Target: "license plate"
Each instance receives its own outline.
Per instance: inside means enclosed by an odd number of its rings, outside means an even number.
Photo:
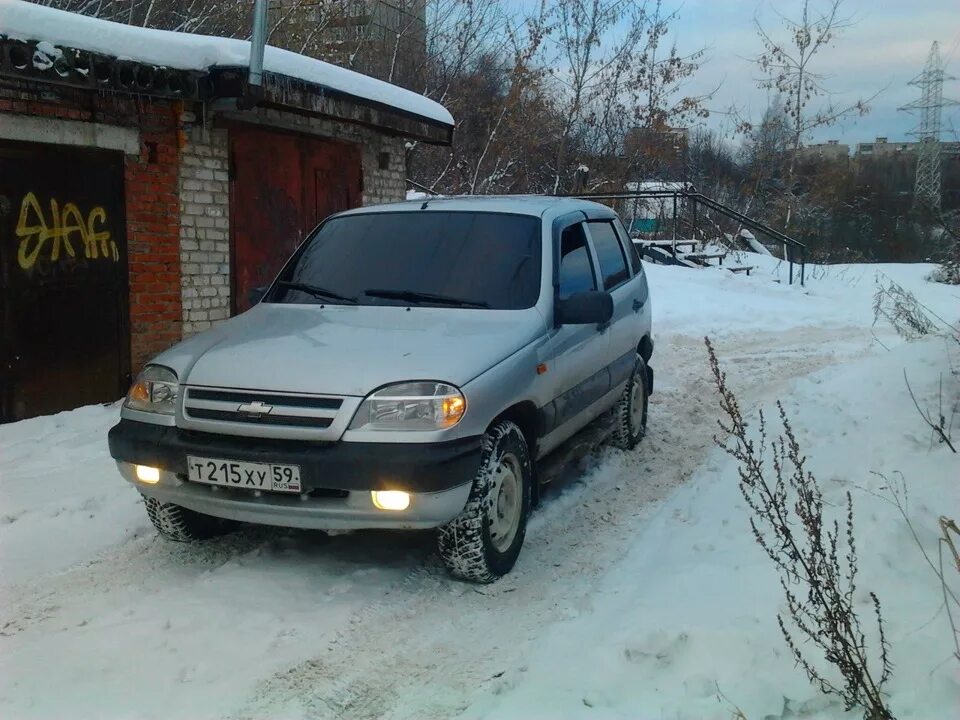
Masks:
[[[200,457],[188,456],[188,477],[189,481],[243,489],[288,492],[301,492],[300,467],[296,465],[257,463]]]

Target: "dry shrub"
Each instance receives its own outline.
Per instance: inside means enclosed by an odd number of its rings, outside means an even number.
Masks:
[[[797,664],[804,669],[810,682],[826,694],[841,698],[846,710],[861,708],[865,720],[893,720],[882,689],[892,673],[879,598],[870,592],[879,639],[877,648],[870,649],[855,605],[856,579],[858,566],[854,532],[854,512],[851,494],[847,493],[843,531],[838,521],[824,518],[824,501],[816,478],[806,467],[805,458],[782,404],[777,402],[781,430],[770,442],[765,416],[760,412],[757,441],[751,437],[735,395],[728,386],[712,345],[706,338],[709,361],[725,418],[718,421],[724,438],[715,436],[714,442],[737,461],[740,491],[751,511],[750,525],[755,539],[778,569],[787,607],[786,616],[778,613],[778,622],[784,638]],[[817,649],[828,666],[843,679],[839,684],[828,678],[821,661],[812,659],[810,650],[801,651],[801,646]]]

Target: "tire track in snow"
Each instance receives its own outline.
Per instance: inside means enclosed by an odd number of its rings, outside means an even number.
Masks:
[[[446,718],[463,711],[478,691],[497,693],[508,682],[507,671],[523,672],[523,654],[546,626],[563,621],[591,608],[591,589],[644,530],[637,520],[695,473],[711,448],[718,411],[701,338],[661,335],[655,356],[656,392],[651,402],[648,434],[637,450],[627,453],[604,447],[587,460],[583,470],[548,490],[540,508],[534,513],[518,564],[509,576],[490,586],[473,586],[448,579],[434,558],[356,614],[319,655],[265,679],[233,717]],[[718,354],[744,406],[774,395],[791,380],[865,352],[871,341],[868,333],[858,329],[796,328],[784,333],[760,333],[717,340]]]

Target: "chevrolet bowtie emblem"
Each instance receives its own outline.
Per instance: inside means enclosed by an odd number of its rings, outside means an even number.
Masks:
[[[264,403],[260,401],[254,401],[254,402],[242,404],[237,408],[237,412],[245,414],[259,417],[259,416],[268,414],[273,410],[273,406]]]

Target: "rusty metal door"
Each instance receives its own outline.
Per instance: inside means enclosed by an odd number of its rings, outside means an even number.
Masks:
[[[248,294],[250,289],[270,283],[299,244],[316,225],[331,213],[359,206],[362,199],[362,167],[359,146],[324,140],[311,136],[267,130],[246,125],[234,125],[231,129],[231,184],[232,292],[234,313],[249,309]]]
[[[128,387],[130,376],[126,232],[122,153],[29,143],[0,142],[0,370],[0,421],[12,421],[119,398]]]
[[[359,206],[362,202],[362,164],[359,146],[355,145],[312,140],[303,144],[305,196],[310,200],[304,220],[307,232],[315,227],[318,223],[331,214]]]

